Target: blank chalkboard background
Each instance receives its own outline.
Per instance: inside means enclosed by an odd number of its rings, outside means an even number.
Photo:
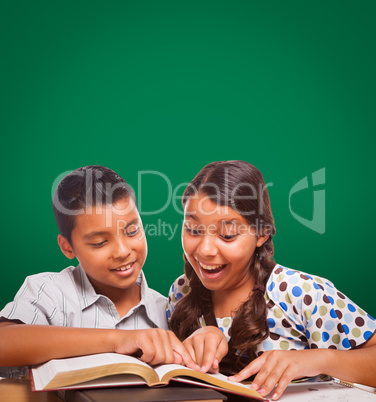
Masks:
[[[202,166],[214,160],[241,159],[251,162],[262,171],[269,188],[276,225],[275,259],[283,265],[329,278],[341,290],[372,315],[376,315],[373,292],[376,276],[373,262],[375,217],[375,123],[376,62],[374,49],[376,2],[369,0],[356,4],[352,1],[330,2],[224,0],[50,1],[14,0],[0,5],[1,69],[0,113],[2,182],[1,191],[1,267],[0,306],[12,299],[26,275],[44,271],[59,271],[71,263],[61,254],[56,242],[57,230],[51,209],[51,192],[63,173],[87,164],[102,164],[115,170],[134,186],[148,237],[149,255],[144,269],[150,285],[166,295],[171,282],[183,271],[180,232],[182,218],[179,200],[186,182],[192,179]]]

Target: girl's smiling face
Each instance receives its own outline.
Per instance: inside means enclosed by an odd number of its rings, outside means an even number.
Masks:
[[[212,291],[222,291],[239,289],[244,286],[253,287],[254,280],[250,272],[250,267],[256,247],[260,247],[266,240],[267,236],[257,236],[254,229],[240,214],[230,207],[217,205],[207,195],[199,193],[198,196],[191,196],[185,204],[185,217],[182,235],[182,243],[186,257],[205,287]]]

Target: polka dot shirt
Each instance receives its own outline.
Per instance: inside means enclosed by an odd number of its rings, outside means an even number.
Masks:
[[[376,321],[368,314],[335,288],[333,284],[326,279],[287,268],[280,265],[276,265],[267,283],[266,290],[264,297],[267,305],[267,320],[270,331],[269,336],[257,346],[256,354],[261,355],[264,351],[277,350],[297,350],[319,348],[350,349],[360,345],[369,339],[376,328]],[[171,285],[167,310],[167,317],[170,318],[177,302],[189,292],[188,280],[183,274]],[[218,326],[224,333],[229,341],[229,331],[232,321],[232,317],[217,318]],[[206,326],[202,316],[200,320],[201,325]]]

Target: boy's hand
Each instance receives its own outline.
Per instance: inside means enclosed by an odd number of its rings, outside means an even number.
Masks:
[[[197,330],[186,339],[183,343],[192,358],[201,367],[200,372],[208,372],[217,373],[219,368],[219,363],[228,351],[228,346],[226,338],[221,330],[214,326],[207,326]]]
[[[317,350],[285,351],[269,351],[265,352],[259,357],[254,360],[236,375],[229,377],[230,381],[241,381],[257,373],[257,374],[250,387],[258,392],[263,396],[268,394],[277,386],[273,393],[272,400],[278,399],[292,380],[306,376],[309,377],[318,375],[322,373],[324,369],[321,365],[325,360],[325,356],[321,356],[325,350],[315,349]]]
[[[132,355],[136,354],[140,356],[140,360],[152,365],[161,364],[181,364],[198,371],[200,368],[192,359],[187,350],[178,339],[173,332],[162,329],[146,329],[144,330],[116,330],[116,334],[114,352],[116,353]]]

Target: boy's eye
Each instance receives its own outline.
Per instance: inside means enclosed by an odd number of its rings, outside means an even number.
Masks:
[[[101,241],[103,242],[95,243],[90,243],[91,246],[95,248],[99,248],[103,246],[106,242],[107,241]]]
[[[130,236],[130,237],[134,236],[138,233],[140,226],[132,225],[126,229],[125,234],[126,236]]]

